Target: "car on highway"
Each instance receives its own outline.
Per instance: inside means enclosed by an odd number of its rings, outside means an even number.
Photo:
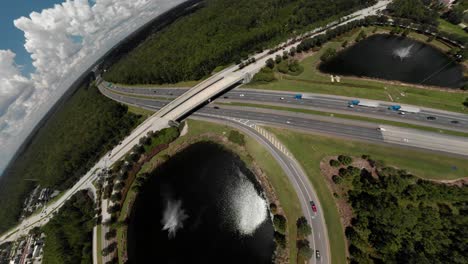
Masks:
[[[310,205],[313,212],[316,213],[317,211],[317,209],[315,203],[312,201],[310,201]]]
[[[246,96],[243,94],[238,95],[241,97],[242,97]]]
[[[449,121],[453,124],[459,124],[459,121],[455,120]]]
[[[228,96],[224,96],[223,98],[228,99],[229,97]]]
[[[215,106],[214,109],[219,109],[219,107],[217,106]]]
[[[432,116],[428,116],[427,119],[430,120],[436,120],[436,117]]]
[[[349,109],[350,108],[354,108],[354,105],[352,104],[348,104]]]
[[[400,115],[404,115],[407,114],[403,111],[399,112]]]
[[[316,258],[319,259],[321,258],[320,251],[318,250],[316,250],[315,254],[316,252]]]
[[[284,100],[286,98],[282,97],[281,96],[280,100]]]
[[[287,125],[288,124],[292,123],[290,121],[286,121]]]
[[[376,129],[379,131],[386,131],[386,129],[384,128],[380,127]]]

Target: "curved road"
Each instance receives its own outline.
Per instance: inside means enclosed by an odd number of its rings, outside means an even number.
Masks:
[[[239,120],[239,122],[219,117],[211,116],[194,117],[194,119],[199,119],[221,123],[234,127],[244,132],[251,137],[264,146],[267,150],[275,159],[282,168],[295,190],[301,205],[302,211],[312,228],[312,234],[308,238],[310,245],[314,252],[313,256],[309,263],[331,263],[330,253],[327,229],[319,200],[314,190],[302,168],[294,158],[286,155],[264,136],[254,129],[255,123],[247,120]],[[310,205],[310,201],[314,201],[317,207],[317,213],[313,212]],[[322,258],[318,259],[315,256],[315,250],[319,250]],[[291,219],[288,221],[295,221],[295,219]]]

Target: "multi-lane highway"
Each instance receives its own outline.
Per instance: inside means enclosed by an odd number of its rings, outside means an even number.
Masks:
[[[257,108],[229,106],[224,105],[220,107],[209,105],[198,110],[195,114],[200,115],[206,114],[227,117],[244,118],[258,122],[283,126],[337,136],[381,143],[386,143],[408,147],[417,148],[437,152],[450,153],[454,155],[464,156],[468,156],[468,140],[465,138],[433,133],[410,129],[407,129],[364,122],[344,119],[310,115],[299,113]],[[102,87],[101,92],[110,98],[117,101],[154,110],[155,111],[167,104],[167,101],[155,100],[148,98],[142,98],[123,95],[114,93]]]
[[[369,107],[357,106],[352,108],[348,107],[348,102],[354,98],[322,94],[306,93],[301,93],[303,96],[301,100],[295,99],[296,92],[244,89],[235,89],[224,94],[218,100],[218,102],[238,102],[254,104],[262,104],[275,105],[287,107],[308,109],[328,112],[340,114],[355,115],[426,126],[452,130],[463,132],[468,132],[468,115],[434,109],[419,107],[420,111],[416,113],[406,112],[404,116],[398,111],[394,111],[387,109],[391,105],[395,105],[396,103],[381,101],[374,101],[380,105],[377,107]],[[183,93],[190,88],[172,88],[150,87],[139,88],[137,87],[126,87],[115,85],[106,88],[114,91],[131,95],[173,99]]]

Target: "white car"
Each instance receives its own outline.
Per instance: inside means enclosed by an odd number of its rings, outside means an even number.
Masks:
[[[284,100],[286,98],[282,97],[281,96],[280,100]]]
[[[406,113],[402,111],[398,113],[401,115],[405,115]]]
[[[288,124],[292,123],[290,121],[286,121],[287,125]]]
[[[376,129],[379,131],[386,131],[386,129],[384,128],[379,127],[379,128]]]
[[[246,96],[243,94],[238,95],[241,97],[242,97]]]

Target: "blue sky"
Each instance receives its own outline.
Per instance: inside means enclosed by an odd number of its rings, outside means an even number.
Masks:
[[[23,66],[21,69],[23,74],[27,75],[33,71],[30,55],[24,48],[24,37],[23,32],[16,28],[13,23],[14,20],[22,16],[28,17],[31,12],[35,11],[39,12],[43,9],[51,7],[55,4],[64,2],[65,0],[9,0],[3,2],[0,11],[0,31],[3,37],[0,40],[0,50],[5,50],[9,49],[16,53],[16,58],[15,60],[17,64]]]

